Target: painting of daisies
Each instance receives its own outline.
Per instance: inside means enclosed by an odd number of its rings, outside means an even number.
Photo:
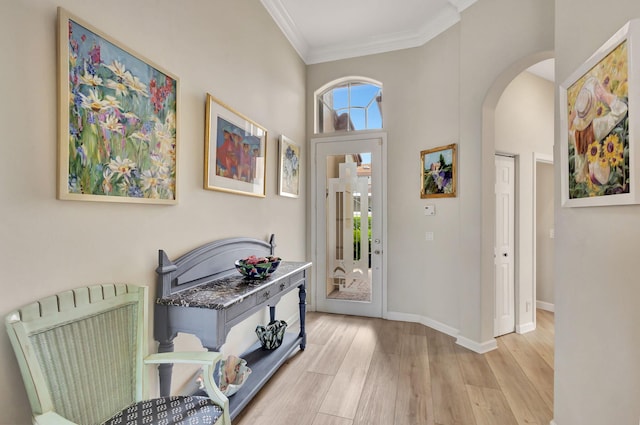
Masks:
[[[60,58],[61,88],[60,170],[59,195],[60,199],[76,199],[123,202],[176,203],[176,144],[177,78],[139,58],[60,8]]]
[[[445,146],[427,150],[421,152],[421,198],[456,197],[456,156],[457,144],[452,144]]]

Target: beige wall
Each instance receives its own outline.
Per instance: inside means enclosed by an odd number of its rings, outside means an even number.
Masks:
[[[363,76],[375,79],[383,84],[383,106],[384,126],[388,136],[387,163],[388,289],[388,310],[392,313],[398,312],[428,317],[454,327],[458,326],[456,259],[459,238],[457,221],[458,199],[442,199],[428,202],[437,204],[435,217],[424,217],[424,208],[428,201],[420,199],[420,150],[457,142],[457,101],[458,95],[457,70],[459,37],[457,29],[452,29],[424,47],[340,61],[308,66],[308,137],[313,138],[313,92],[329,82],[345,76]],[[434,231],[434,243],[426,243],[424,235],[426,231]],[[446,63],[449,70],[447,73],[439,73],[438,64]]]
[[[245,236],[267,239],[270,233],[276,233],[277,253],[286,259],[305,260],[305,190],[299,199],[277,197],[277,138],[281,133],[302,144],[305,136],[305,66],[259,2],[248,0],[192,0],[184,1],[156,0],[89,2],[82,0],[25,0],[0,2],[0,50],[3,54],[0,83],[4,100],[0,105],[2,136],[0,146],[0,215],[1,315],[36,298],[78,286],[108,282],[132,282],[154,287],[158,249],[165,249],[172,259],[203,243],[224,237]],[[179,205],[169,206],[56,201],[56,6],[61,6],[180,77],[181,90],[178,150],[179,172]],[[209,92],[268,129],[266,199],[202,190],[205,93]],[[0,343],[0,423],[16,425],[31,423],[27,398],[6,333],[1,332]],[[254,338],[255,323],[265,318],[255,317],[253,322],[234,330],[226,350],[237,353]],[[282,318],[292,317],[296,312],[295,296],[283,301]],[[180,338],[176,348],[200,347],[196,339]]]
[[[558,425],[638,424],[640,416],[640,322],[640,294],[638,253],[640,249],[640,206],[625,206],[582,208],[562,208],[560,204],[560,180],[556,178],[555,216],[556,230],[556,293],[555,420]],[[607,40],[630,19],[640,17],[640,2],[633,0],[613,0],[606,3],[594,0],[556,0],[556,78],[559,85]],[[556,112],[556,140],[560,140],[559,116]],[[556,176],[560,174],[560,162],[555,163]],[[558,158],[559,148],[556,144],[555,153]]]
[[[533,263],[534,229],[534,154],[551,157],[553,152],[555,99],[554,98],[554,83],[523,71],[505,88],[495,109],[495,151],[516,156],[517,175],[516,200],[517,204],[516,231],[516,280],[518,299],[516,306],[516,330],[532,329],[535,319],[535,308],[536,304]]]

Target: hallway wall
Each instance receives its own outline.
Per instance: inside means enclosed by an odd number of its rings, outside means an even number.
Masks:
[[[640,330],[640,309],[638,305],[640,294],[638,252],[640,248],[640,205],[622,206],[563,208],[560,203],[560,179],[556,177],[555,218],[556,227],[555,302],[556,311],[555,424],[562,425],[638,424],[640,416]],[[556,0],[556,80],[559,85],[630,19],[640,17],[640,2],[633,0],[613,0],[605,3],[594,0]],[[556,114],[556,141],[560,140],[559,110]],[[559,144],[555,143],[554,155],[559,158]],[[556,176],[560,175],[560,161],[555,164]]]

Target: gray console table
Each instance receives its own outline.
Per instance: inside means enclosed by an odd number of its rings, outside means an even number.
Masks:
[[[164,251],[160,250],[154,322],[154,337],[159,343],[158,352],[169,352],[174,350],[173,339],[181,332],[196,335],[204,347],[211,351],[219,351],[232,327],[262,309],[269,307],[271,321],[275,319],[275,306],[283,295],[297,288],[299,297],[299,310],[300,330],[298,334],[287,332],[281,346],[274,350],[263,350],[259,341],[238,357],[245,358],[252,372],[247,381],[237,393],[229,397],[231,419],[235,418],[275,372],[298,347],[303,351],[306,344],[305,320],[306,308],[306,283],[311,263],[282,261],[276,272],[264,280],[253,280],[242,277],[235,269],[235,260],[253,255],[260,256],[273,255],[275,246],[273,235],[269,242],[246,238],[230,238],[209,243],[193,250],[174,261],[170,260]],[[160,365],[159,370],[161,396],[170,395],[172,365]]]

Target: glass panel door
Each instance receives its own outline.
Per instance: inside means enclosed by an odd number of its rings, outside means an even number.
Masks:
[[[317,309],[326,312],[382,317],[382,265],[381,166],[381,139],[370,139],[315,143],[316,155],[316,245],[317,259],[315,264]]]

